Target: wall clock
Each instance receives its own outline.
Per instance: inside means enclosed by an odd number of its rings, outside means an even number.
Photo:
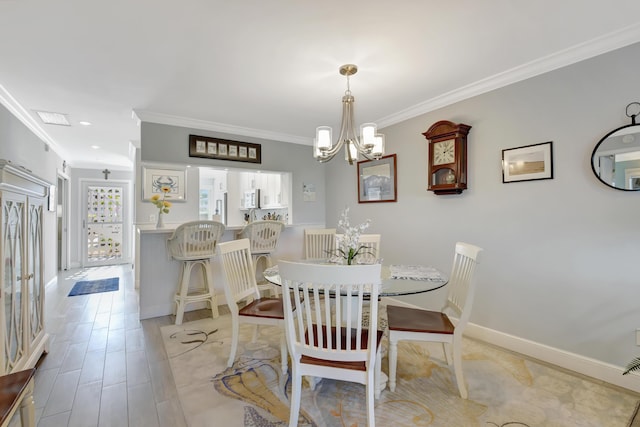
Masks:
[[[471,126],[464,124],[458,124],[448,121],[439,121],[431,126],[423,135],[429,142],[428,177],[428,189],[438,195],[453,194],[459,194],[467,188],[467,136]]]

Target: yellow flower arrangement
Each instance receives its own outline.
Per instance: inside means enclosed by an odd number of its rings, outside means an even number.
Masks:
[[[159,215],[162,215],[164,213],[169,213],[169,209],[172,205],[170,201],[165,200],[167,195],[171,190],[170,186],[162,186],[161,188],[162,194],[162,198],[160,198],[160,194],[156,194],[151,197],[151,201],[159,210]]]

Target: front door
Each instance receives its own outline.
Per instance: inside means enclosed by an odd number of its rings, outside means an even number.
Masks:
[[[83,246],[83,267],[120,264],[130,262],[128,249],[129,245],[128,219],[126,202],[128,195],[128,183],[124,182],[84,181],[82,185],[82,192],[84,200],[84,211],[82,224]]]

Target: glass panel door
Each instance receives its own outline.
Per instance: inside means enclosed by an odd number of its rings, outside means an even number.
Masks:
[[[83,192],[86,198],[84,221],[85,245],[83,266],[113,265],[127,262],[125,250],[125,185],[96,184],[85,182],[83,186]]]

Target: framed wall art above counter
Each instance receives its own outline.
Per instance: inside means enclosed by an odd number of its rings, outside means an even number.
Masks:
[[[261,144],[249,143],[195,135],[189,135],[189,157],[209,158],[212,159],[236,161],[261,164]]]

